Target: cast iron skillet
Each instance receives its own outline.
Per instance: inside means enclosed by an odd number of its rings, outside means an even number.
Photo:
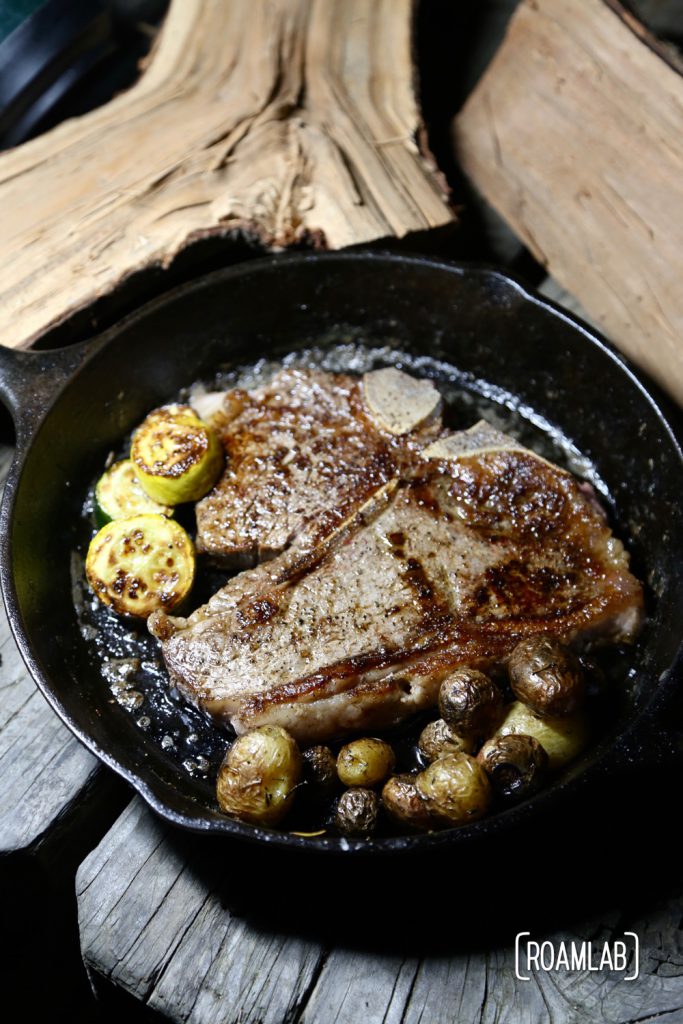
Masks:
[[[390,852],[456,845],[497,836],[559,799],[624,766],[625,762],[666,741],[658,725],[681,673],[683,590],[683,460],[680,445],[658,402],[621,358],[582,324],[496,270],[450,264],[416,256],[348,253],[267,258],[214,273],[148,304],[97,338],[67,349],[29,353],[0,352],[0,396],[14,416],[18,450],[2,503],[2,587],[12,629],[30,672],[58,714],[87,747],[132,784],[154,810],[169,821],[195,831],[221,833],[281,846],[338,851]],[[252,827],[224,818],[213,804],[208,783],[190,777],[136,726],[132,716],[110,701],[110,692],[87,654],[74,615],[69,568],[71,548],[85,492],[109,452],[148,411],[197,378],[210,378],[220,364],[251,363],[261,355],[287,353],[338,333],[360,334],[369,344],[391,342],[406,351],[444,358],[474,380],[483,380],[515,396],[520,406],[559,428],[593,462],[616,502],[618,531],[627,538],[637,572],[648,582],[649,620],[635,651],[612,728],[570,772],[533,800],[469,826],[428,835],[358,842],[329,837],[315,840]]]

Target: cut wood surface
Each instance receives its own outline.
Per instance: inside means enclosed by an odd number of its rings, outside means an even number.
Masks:
[[[137,798],[80,868],[76,882],[82,950],[86,967],[110,980],[174,1020],[259,1022],[277,1024],[290,1019],[315,975],[322,952],[318,945],[292,936],[291,922],[283,922],[283,933],[254,929],[225,909],[213,889],[230,869],[229,859],[218,876],[209,879],[197,873],[170,841],[170,830],[152,817]],[[272,879],[274,900],[280,882]]]
[[[194,240],[241,231],[253,234],[266,247],[276,249],[299,243],[334,248],[451,224],[453,218],[440,174],[418,145],[422,127],[415,99],[411,50],[412,0],[229,0],[174,0],[144,74],[135,86],[100,109],[64,123],[40,137],[0,156],[0,206],[4,212],[0,244],[0,344],[24,347],[52,325],[108,293],[135,271],[169,263]]]
[[[38,690],[25,667],[10,631],[4,607],[0,601],[0,810],[0,855],[30,851],[47,839],[92,783],[98,770],[98,761],[73,736],[54,713]],[[3,445],[0,449],[0,485],[5,481],[13,452]]]
[[[226,843],[222,862],[199,836],[178,845],[173,830],[157,821],[137,797],[79,870],[76,882],[82,951],[96,987],[100,978],[113,982],[174,1022],[197,1024],[275,1024],[296,1020],[306,1024],[358,1024],[363,1021],[391,1024],[517,1024],[522,1020],[532,1024],[624,1024],[670,1014],[671,1024],[680,1018],[683,1001],[683,960],[679,925],[683,900],[679,897],[635,920],[624,921],[618,913],[549,935],[555,943],[593,941],[597,946],[633,927],[641,938],[641,976],[634,982],[624,982],[623,973],[579,971],[534,972],[529,982],[516,979],[513,946],[428,957],[348,948],[296,936],[297,920],[283,914],[281,931],[271,923],[263,927],[227,908],[221,895],[231,892],[249,902],[248,881],[235,868]],[[328,905],[324,887],[336,883],[325,875],[335,864],[318,862],[319,870],[310,880],[317,890],[320,919],[324,920]],[[382,939],[382,919],[370,905],[366,917],[357,918],[357,937]],[[277,909],[280,887],[292,882],[275,871],[261,878]],[[461,922],[446,916],[440,924],[454,927],[454,946],[461,939]]]
[[[616,344],[679,399],[683,399],[683,78],[673,60],[615,0],[523,0],[513,17],[503,44],[455,122],[457,156],[471,180],[561,284],[572,292]]]

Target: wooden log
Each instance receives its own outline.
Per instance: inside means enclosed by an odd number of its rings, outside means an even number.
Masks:
[[[0,856],[32,853],[52,838],[53,829],[64,822],[70,811],[92,784],[98,769],[98,761],[72,735],[56,716],[38,690],[25,667],[10,631],[4,607],[0,605]],[[8,446],[0,448],[0,488],[8,471],[13,453]]]
[[[683,79],[675,59],[614,0],[523,0],[492,63],[455,121],[455,141],[460,162],[475,185],[510,224],[559,283],[571,291],[617,345],[679,399],[683,400],[683,185]]]
[[[83,1007],[85,1020],[93,1015],[85,1011],[90,997],[79,953],[73,881],[78,863],[120,812],[127,788],[97,763],[96,759],[72,735],[53,712],[27,672],[9,628],[4,608],[0,603],[0,898],[4,931],[11,940],[11,954],[0,969],[6,1003],[24,1004],[36,1018],[74,1019]],[[8,470],[13,452],[5,445],[0,446],[0,489]],[[35,986],[37,957],[40,961],[41,986]]]
[[[170,829],[153,818],[137,798],[80,868],[77,878],[81,947],[86,965],[95,977],[110,980],[174,1021],[197,1021],[276,1024],[293,1019],[315,976],[323,953],[319,944],[292,935],[291,922],[283,922],[282,933],[248,924],[225,908],[215,890],[234,866],[232,856],[217,868],[191,864],[174,844]],[[282,880],[261,878],[261,884],[271,885],[275,902]],[[240,878],[235,878],[234,888],[239,890]]]
[[[532,969],[530,981],[519,980],[515,973],[514,934],[506,944],[476,949],[458,914],[441,914],[437,887],[429,885],[415,897],[425,901],[424,934],[402,936],[385,931],[383,918],[370,900],[365,917],[356,913],[337,923],[357,936],[357,949],[341,943],[328,948],[315,939],[296,935],[301,922],[290,911],[298,891],[301,905],[315,901],[322,930],[331,907],[324,887],[335,883],[322,872],[307,873],[311,891],[295,890],[280,910],[284,887],[302,882],[285,869],[254,874],[271,895],[271,913],[264,924],[256,916],[238,916],[224,905],[225,892],[243,892],[247,904],[257,896],[240,866],[239,849],[225,845],[213,847],[202,837],[184,837],[156,820],[137,797],[78,871],[77,882],[81,944],[85,961],[94,979],[107,979],[178,1024],[251,1024],[299,1020],[304,1024],[357,1024],[362,1020],[399,1024],[451,1024],[455,1020],[476,1024],[515,1024],[522,1019],[532,1024],[625,1024],[663,1014],[662,1020],[679,1020],[683,999],[683,972],[679,923],[683,901],[679,892],[641,916],[630,917],[621,909],[575,926],[536,936],[555,942],[593,942],[596,949],[633,928],[641,940],[641,973],[637,981],[625,983],[623,972],[556,971],[548,973]],[[424,956],[414,948],[428,937],[432,921],[454,951]],[[328,922],[328,933],[338,934],[334,919]]]
[[[174,0],[146,71],[135,86],[100,109],[70,121],[0,157],[0,207],[4,211],[0,243],[0,343],[23,347],[71,314],[86,307],[138,271],[169,263],[195,241],[247,231],[271,249],[304,244],[335,248],[454,223],[445,185],[428,155],[418,149],[423,130],[414,94],[411,52],[411,0],[271,0]]]

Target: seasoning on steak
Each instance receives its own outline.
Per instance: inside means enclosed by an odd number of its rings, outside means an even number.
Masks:
[[[320,742],[355,730],[381,728],[436,703],[440,681],[458,665],[485,667],[505,660],[522,637],[540,633],[579,643],[591,638],[632,640],[642,619],[642,588],[628,570],[628,556],[601,513],[573,477],[482,423],[414,455],[412,472],[392,479],[361,509],[318,545],[307,550],[293,548],[259,567],[239,574],[187,620],[154,614],[149,627],[160,640],[172,681],[196,704],[241,732],[267,722],[283,725],[302,743]]]
[[[215,488],[197,506],[197,549],[226,565],[252,565],[278,553],[305,535],[313,542],[339,525],[398,472],[405,454],[437,437],[441,429],[440,394],[430,381],[416,379],[393,368],[369,372],[362,378],[307,369],[284,369],[267,386],[248,392],[237,388],[227,393],[223,410],[213,421],[226,451],[226,471]]]

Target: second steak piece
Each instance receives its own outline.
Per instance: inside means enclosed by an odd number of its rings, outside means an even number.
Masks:
[[[148,627],[159,638],[172,682],[198,706],[241,732],[262,724],[283,725],[301,742],[322,742],[350,732],[382,728],[436,704],[441,680],[461,664],[485,668],[505,661],[521,638],[541,634],[581,643],[589,639],[632,640],[642,618],[642,587],[629,571],[627,552],[610,530],[598,506],[574,478],[481,422],[470,430],[438,440],[423,451],[421,473],[407,480],[394,479],[340,529],[308,553],[291,549],[275,559],[235,577],[186,620],[155,612]]]
[[[277,554],[304,537],[309,547],[338,527],[399,471],[402,464],[441,432],[440,395],[430,381],[415,379],[393,368],[372,371],[361,378],[315,370],[290,368],[280,371],[270,384],[252,391],[230,390],[215,423],[226,453],[226,471],[214,490],[197,505],[197,549],[226,565],[252,565]]]

